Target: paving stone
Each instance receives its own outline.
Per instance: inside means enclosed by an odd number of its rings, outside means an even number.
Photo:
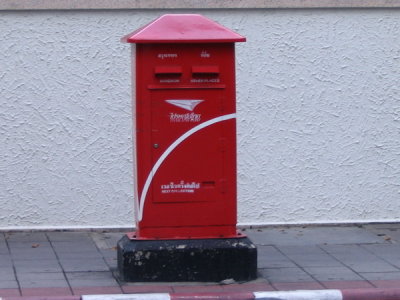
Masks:
[[[47,232],[46,234],[47,236],[49,241],[54,242],[80,242],[91,241],[91,238],[90,233],[86,232],[60,232],[54,231],[56,232]]]
[[[323,282],[321,283],[325,288],[330,289],[339,289],[343,290],[350,289],[357,289],[374,288],[374,286],[370,283],[366,281],[329,281],[327,282]],[[373,300],[377,300],[379,299],[375,299]]]
[[[118,266],[118,261],[117,257],[113,257],[115,258],[104,258],[104,260],[109,268],[112,269],[116,269]]]
[[[25,280],[18,280],[19,284],[21,288],[43,288],[47,287],[52,288],[56,288],[54,287],[60,288],[62,287],[69,288],[69,286],[68,282],[64,279],[59,280],[57,279],[27,279]]]
[[[7,243],[3,240],[4,241],[0,241],[0,255],[9,254],[9,249]]]
[[[273,283],[284,282],[311,282],[315,281],[313,278],[300,268],[281,268],[271,269],[267,268],[269,269],[260,269],[259,272],[261,273],[262,277],[266,278],[269,282]]]
[[[204,286],[194,285],[188,285],[182,286],[178,285],[176,286],[172,286],[174,293],[188,293],[199,294],[208,292],[215,293],[222,293],[224,290],[222,286],[220,285],[208,285]]]
[[[103,257],[102,253],[95,251],[97,252],[91,251],[85,251],[81,252],[75,251],[77,252],[58,252],[56,253],[57,257],[61,260],[82,260],[86,258],[89,259],[102,259]]]
[[[128,294],[135,293],[173,293],[173,290],[171,286],[163,285],[154,285],[154,283],[150,285],[149,284],[133,285],[122,285],[121,287],[124,293]]]
[[[16,280],[16,279],[13,267],[11,266],[9,267],[0,267],[0,281],[3,281]]]
[[[109,267],[105,262],[103,258],[87,258],[83,257],[85,258],[75,259],[60,259],[60,263],[62,267],[65,272],[93,272],[110,271]]]
[[[389,243],[392,242],[400,242],[400,228],[398,224],[373,224],[375,225],[368,226],[364,226],[367,230],[381,238],[383,242]]]
[[[276,290],[281,291],[302,290],[320,290],[325,288],[319,283],[317,282],[291,282],[289,283],[275,283],[271,285],[276,289]]]
[[[318,246],[316,245],[284,245],[282,246],[275,246],[278,250],[286,255],[297,254],[308,254],[317,255],[326,254],[326,252]]]
[[[361,280],[365,280],[356,273],[350,269],[345,267],[307,267],[303,269],[314,278],[318,280],[319,281],[345,281],[349,280],[352,281]]]
[[[65,276],[63,272],[44,272],[46,273],[40,272],[29,272],[25,273],[22,273],[18,274],[18,280],[45,280],[49,279],[60,280],[64,280],[65,278]]]
[[[93,240],[99,249],[109,249],[114,248],[116,247],[118,242],[125,234],[126,233],[117,232],[119,233],[91,233],[91,236]]]
[[[334,226],[330,227],[306,227],[276,228],[258,229],[246,230],[245,232],[256,245],[274,245],[278,246],[283,245],[307,245],[340,244],[350,244],[373,243],[377,243],[382,242],[382,239],[364,228],[353,227],[341,227]]]
[[[258,268],[280,268],[287,267],[285,268],[291,267],[295,268],[297,266],[284,255],[278,251],[275,247],[271,246],[258,246]]]
[[[53,259],[57,259],[56,255],[51,247],[39,248],[40,247],[36,248],[29,247],[31,248],[16,248],[11,250],[11,255],[14,261],[19,260],[32,260],[47,259],[45,260]]]
[[[28,242],[37,243],[44,242],[48,242],[47,235],[43,232],[17,232],[15,233],[9,233],[5,236],[7,241],[10,242]]]
[[[365,249],[369,252],[378,257],[383,259],[385,261],[398,268],[400,268],[400,245],[396,244],[376,244],[372,245],[361,245],[361,247]]]
[[[355,244],[351,245],[322,245],[319,247],[328,253],[336,257],[354,257],[367,256],[371,257],[372,255],[371,253],[359,245],[358,244]]]
[[[0,268],[12,267],[12,260],[11,255],[7,254],[0,254]]]
[[[247,283],[235,284],[223,285],[222,287],[224,292],[245,292],[266,291],[273,291],[274,287],[265,281],[263,282],[257,282],[253,283],[251,282]]]
[[[8,244],[11,251],[24,249],[28,250],[33,249],[33,250],[40,249],[51,249],[52,247],[50,243],[48,242],[39,242],[13,241],[9,241]]]
[[[70,272],[66,274],[69,283],[72,288],[81,287],[88,287],[93,286],[91,287],[104,286],[119,286],[119,285],[113,276],[111,272]]]
[[[57,242],[53,242],[52,245],[56,253],[66,253],[64,252],[71,253],[75,252],[81,253],[85,252],[94,253],[98,252],[98,248],[96,246],[93,241],[89,240],[88,241],[82,242],[69,242],[63,241]]]
[[[1,280],[0,283],[0,289],[14,289],[19,288],[17,280]]]
[[[400,283],[400,272],[371,272],[367,273],[359,273],[360,275],[361,276],[367,280],[371,281],[380,280],[398,280]]]
[[[49,260],[41,259],[39,260],[18,260],[14,261],[14,265],[18,275],[21,273],[44,272],[61,272],[62,270],[60,265],[58,261],[56,260]]]
[[[383,261],[378,259],[374,260],[367,260],[361,259],[357,260],[355,259],[351,259],[353,260],[349,260],[343,261],[344,264],[349,267],[355,271],[360,273],[375,272],[395,272],[399,271],[399,269]]]

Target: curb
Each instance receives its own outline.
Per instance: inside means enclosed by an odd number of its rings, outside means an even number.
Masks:
[[[194,300],[192,299],[201,300],[400,300],[400,288],[392,288],[386,289],[372,288],[366,289],[354,289],[338,290],[334,289],[328,290],[308,290],[286,291],[270,291],[248,292],[205,293],[157,293],[135,294],[92,295],[72,296],[54,296],[40,297],[36,296],[28,297],[0,297],[0,300]]]
[[[144,294],[140,294],[104,295],[86,295],[82,296],[81,300],[188,300],[192,299],[201,300],[282,300],[400,300],[400,288],[383,289],[375,288],[370,288],[370,289],[324,290],[307,290],[266,292],[262,291],[258,292],[247,292],[239,293],[235,292],[229,293],[207,293],[185,294],[164,293]]]

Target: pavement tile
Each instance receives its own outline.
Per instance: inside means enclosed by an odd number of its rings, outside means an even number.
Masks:
[[[371,281],[378,280],[399,280],[400,283],[400,272],[371,272],[369,273],[359,273],[360,275],[361,276],[367,280]]]
[[[244,231],[256,245],[307,245],[332,244],[350,244],[373,243],[377,243],[382,242],[382,239],[375,234],[365,229],[352,226],[346,227],[331,226],[321,227],[306,226],[304,227],[294,227],[290,228],[286,227],[277,228],[255,229],[251,229]]]
[[[366,260],[347,260],[343,262],[344,264],[352,269],[356,272],[362,273],[373,272],[397,272],[400,270],[399,269],[383,261],[378,258],[374,259]]]
[[[379,288],[399,288],[400,286],[400,280],[371,280],[370,283],[376,287]]]
[[[287,257],[278,251],[275,247],[271,246],[258,246],[258,268],[273,268],[292,267],[296,267],[296,265]]]
[[[219,293],[224,291],[223,287],[220,285],[211,285],[201,286],[197,285],[181,286],[177,285],[179,286],[172,286],[173,291],[176,293],[189,293],[193,294],[200,293],[209,293],[207,292]]]
[[[114,286],[119,286],[119,285],[113,276],[111,272],[69,272],[65,273],[69,283],[72,288],[81,287],[94,287],[103,286],[107,287]]]
[[[37,260],[14,260],[14,265],[17,273],[17,277],[20,273],[49,272],[61,272],[62,270],[60,265],[58,261],[53,259],[49,260],[45,259],[39,259]]]
[[[118,262],[117,257],[112,257],[114,258],[104,258],[104,260],[110,269],[116,269],[118,266]]]
[[[118,242],[125,234],[123,233],[91,233],[91,237],[94,242],[99,249],[110,249],[116,247]]]
[[[269,283],[265,282],[260,282],[256,283],[251,283],[237,284],[223,285],[222,287],[225,292],[245,292],[266,291],[274,291],[275,289]]]
[[[13,267],[11,266],[9,267],[0,267],[0,281],[11,280],[16,280],[16,279]]]
[[[314,281],[314,279],[304,271],[302,269],[298,268],[283,268],[271,269],[267,268],[269,269],[263,269],[259,270],[259,271],[264,279],[265,278],[271,283],[275,283],[292,282],[290,283],[299,282],[310,282]]]
[[[96,259],[101,259],[104,257],[103,256],[100,252],[86,251],[84,252],[57,252],[57,257],[61,260],[81,260],[87,258],[91,259],[98,258]]]
[[[60,259],[60,263],[62,267],[65,272],[97,272],[110,271],[109,267],[105,262],[103,258],[88,258],[82,257],[84,258],[76,259]]]
[[[400,270],[384,260],[368,251],[364,248],[358,245],[326,245],[321,247],[344,264],[352,269],[357,272],[395,272]]]
[[[80,253],[87,252],[97,253],[98,252],[98,248],[96,246],[93,241],[89,240],[88,241],[76,242],[58,241],[60,242],[52,242],[52,246],[54,249],[56,253],[71,252],[76,252]]]
[[[92,286],[94,287],[72,287],[73,296],[74,295],[96,295],[115,294],[121,294],[123,293],[122,289],[118,286],[119,287],[96,286]]]
[[[11,255],[7,254],[0,254],[0,268],[3,268],[12,267],[12,259]]]
[[[323,266],[330,267],[338,267],[343,266],[341,262],[329,255],[324,253],[311,253],[306,252],[302,253],[298,253],[286,254],[288,258],[292,261],[297,265],[303,267],[319,267]]]
[[[0,297],[7,297],[20,296],[20,292],[19,288],[7,288],[5,289],[0,289]]]
[[[350,269],[346,267],[342,266],[344,267],[307,267],[303,269],[314,278],[319,281],[340,281],[351,280],[349,281],[363,280],[363,278],[361,277],[356,273]]]
[[[67,296],[72,295],[70,288],[64,287],[47,287],[43,288],[21,288],[21,292],[22,296]]]
[[[398,244],[375,244],[373,245],[361,245],[361,247],[365,249],[374,255],[378,257],[383,259],[385,261],[398,268],[400,268],[400,258],[399,254],[400,252],[400,245]]]
[[[317,282],[297,282],[293,283],[289,282],[285,283],[281,283],[277,282],[279,283],[273,283],[272,285],[276,290],[281,291],[301,290],[320,290],[325,288],[319,283]]]
[[[69,286],[68,282],[64,279],[61,280],[55,279],[39,280],[41,279],[36,280],[32,279],[27,279],[23,280],[18,281],[21,288],[68,288]]]
[[[20,248],[16,249],[12,249],[11,251],[11,255],[14,261],[15,260],[32,260],[45,259],[47,260],[52,259],[56,260],[57,258],[52,248],[29,248],[21,249],[23,248]]]
[[[396,241],[396,242],[400,241],[400,229],[399,224],[374,224],[372,225],[366,225],[362,226],[364,227],[369,231],[375,234],[380,237],[387,242]]]
[[[48,239],[45,232],[15,232],[11,233],[6,233],[5,237],[8,242],[28,242],[37,243],[44,242],[48,242]]]
[[[68,283],[65,278],[64,274],[60,272],[54,273],[55,272],[47,273],[41,273],[35,272],[37,273],[20,273],[18,276],[18,281],[21,288],[48,287],[69,287]]]
[[[46,248],[51,249],[52,247],[50,243],[51,242],[38,242],[20,241],[9,241],[8,244],[11,251],[15,250],[26,249],[32,249],[30,250],[41,249]]]
[[[340,290],[347,289],[366,288],[374,288],[374,286],[370,283],[367,281],[329,281],[327,282],[322,282],[322,285],[326,287],[328,289],[342,289]]]
[[[122,285],[121,287],[123,292],[127,294],[134,293],[172,293],[173,291],[172,287],[168,285],[161,285],[145,284],[143,285]]]
[[[282,246],[276,246],[279,251],[286,255],[295,255],[302,254],[317,255],[321,255],[325,254],[326,256],[326,252],[318,246],[316,245],[284,245]]]
[[[19,288],[19,286],[17,280],[1,280],[0,283],[0,289],[15,289]]]
[[[3,237],[3,240],[0,241],[0,255],[3,254],[7,254],[9,253],[9,249],[7,244],[4,239]]]
[[[91,241],[91,237],[89,232],[63,232],[55,231],[53,232],[47,232],[46,234],[48,238],[49,241],[54,242],[72,242]]]

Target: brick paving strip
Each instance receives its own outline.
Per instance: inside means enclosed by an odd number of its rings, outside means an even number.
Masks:
[[[228,284],[206,283],[131,283],[121,282],[116,274],[117,263],[115,245],[124,233],[120,232],[0,232],[0,300],[30,299],[35,300],[78,300],[83,295],[106,295],[107,299],[112,299],[110,295],[116,295],[117,299],[141,299],[150,293],[150,298],[161,295],[173,299],[240,299],[337,299],[354,300],[363,299],[386,300],[399,299],[400,277],[400,224],[377,224],[358,226],[326,226],[278,227],[247,229],[244,231],[258,247],[259,279],[253,282]],[[331,298],[340,294],[342,298]]]

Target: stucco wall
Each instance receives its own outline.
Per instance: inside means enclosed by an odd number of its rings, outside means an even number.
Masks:
[[[400,24],[400,9],[333,9],[259,10],[186,10],[178,12],[201,13],[246,36],[249,42],[237,44],[239,223],[277,223],[377,221],[400,220]],[[121,227],[133,225],[132,159],[129,45],[120,43],[119,38],[164,13],[173,12],[165,10],[105,11],[0,11],[0,180],[0,228],[77,227]]]

